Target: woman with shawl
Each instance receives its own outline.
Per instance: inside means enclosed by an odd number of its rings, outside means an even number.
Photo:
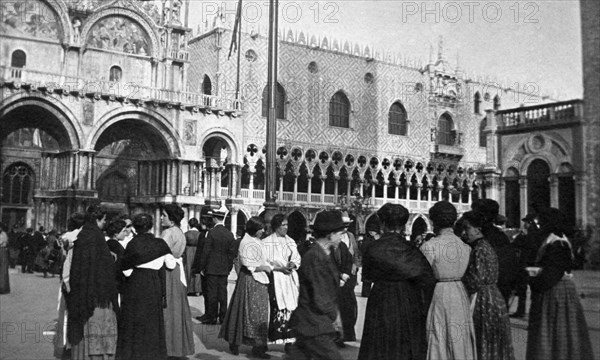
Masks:
[[[67,228],[69,230],[60,237],[61,241],[67,253],[63,265],[61,280],[61,284],[58,297],[58,318],[56,328],[56,335],[53,340],[54,342],[54,356],[57,358],[62,358],[67,355],[70,359],[70,345],[67,340],[67,330],[68,314],[66,300],[66,296],[70,291],[70,273],[72,258],[72,249],[79,233],[85,221],[85,215],[82,213],[73,213],[68,221]]]
[[[270,287],[270,302],[271,308],[269,332],[269,340],[273,342],[286,344],[286,351],[289,351],[289,346],[294,340],[294,335],[289,325],[289,320],[292,313],[298,306],[299,284],[297,270],[300,266],[301,258],[298,252],[296,243],[291,237],[287,236],[288,221],[284,214],[275,214],[270,222],[273,234],[264,239],[263,243],[266,248],[269,262],[275,269],[272,273],[272,281]]]
[[[189,303],[187,297],[187,285],[182,257],[186,247],[186,241],[185,236],[180,227],[180,223],[184,216],[183,210],[178,206],[174,204],[167,204],[162,208],[161,223],[163,230],[161,236],[169,247],[175,262],[173,267],[168,266],[166,273],[166,296],[167,306],[164,310],[164,317],[166,337],[167,355],[170,357],[183,357],[195,353],[193,334],[192,321]]]
[[[122,295],[121,312],[119,318],[119,333],[117,349],[117,358],[125,360],[134,359],[142,360],[151,359],[166,359],[167,355],[163,309],[166,304],[165,299],[166,294],[165,281],[165,262],[170,250],[167,244],[161,239],[156,238],[150,231],[153,225],[153,217],[148,214],[140,214],[135,216],[133,222],[137,235],[130,241],[121,258],[121,269],[128,278],[122,289]]]
[[[239,355],[239,344],[252,346],[252,354],[259,358],[268,358],[266,352],[269,320],[268,293],[269,278],[267,274],[273,271],[273,267],[268,263],[266,250],[260,238],[264,232],[264,221],[259,217],[251,217],[246,224],[246,233],[241,241],[238,253],[241,268],[231,300],[218,337],[225,339],[229,344],[230,351],[235,355]]]
[[[425,256],[413,245],[405,239],[404,228],[409,216],[408,210],[401,205],[386,203],[377,212],[383,231],[381,238],[370,245],[363,255],[363,275],[374,283],[367,303],[364,328],[358,360],[368,360],[425,359],[427,353],[426,318],[434,286],[436,282],[433,272]]]
[[[67,295],[68,323],[67,330],[68,340],[72,347],[71,352],[71,359],[87,359],[93,357],[104,359],[113,359],[116,351],[117,333],[117,323],[116,312],[118,308],[114,261],[101,230],[104,226],[106,221],[106,212],[98,205],[92,205],[86,210],[85,223],[77,237],[73,250],[69,282],[70,290]]]
[[[439,201],[428,211],[436,236],[421,245],[420,250],[428,260],[438,281],[435,287],[432,300],[427,317],[428,348],[427,355],[427,360],[443,360],[458,359],[463,360],[476,359],[475,338],[469,300],[465,287],[461,280],[469,264],[471,248],[455,235],[452,227],[457,218],[456,207],[447,201]]]
[[[541,234],[545,240],[538,252],[536,262],[536,268],[530,269],[530,284],[532,291],[532,301],[530,311],[526,358],[528,360],[556,360],[560,359],[581,360],[594,358],[587,325],[582,306],[571,275],[573,257],[571,245],[565,235],[566,227],[564,223],[566,217],[557,209],[551,208],[540,212],[538,216]]]
[[[482,228],[485,224],[485,217],[477,212],[469,211],[464,214],[461,221],[465,233],[472,248],[469,264],[463,279],[466,288],[471,298],[471,306],[476,339],[477,353],[477,359],[482,360],[494,359],[503,360],[514,360],[510,323],[506,303],[497,285],[499,268],[498,258],[494,249],[484,236]]]

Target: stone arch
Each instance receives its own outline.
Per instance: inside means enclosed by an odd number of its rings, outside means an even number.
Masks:
[[[407,222],[406,227],[407,232],[410,231],[411,237],[415,234],[412,233],[413,226],[414,227],[416,222],[420,219],[425,223],[426,227],[425,232],[433,232],[433,226],[430,220],[427,216],[425,216],[422,214],[416,214]]]
[[[520,165],[519,173],[523,176],[527,176],[529,167],[533,161],[537,160],[541,160],[547,163],[551,171],[558,167],[557,160],[550,154],[545,153],[541,154],[529,154],[525,156]]]
[[[0,128],[2,128],[4,134],[5,128],[2,120],[6,118],[11,112],[22,107],[37,107],[49,113],[56,118],[66,132],[66,134],[60,134],[56,127],[52,127],[60,140],[68,141],[68,144],[59,143],[63,145],[62,149],[77,149],[81,148],[81,139],[83,132],[77,117],[73,114],[69,108],[59,101],[51,101],[46,97],[40,94],[31,93],[25,94],[21,92],[13,95],[3,101],[5,105],[0,107]]]
[[[306,237],[306,229],[308,225],[307,219],[305,215],[299,209],[295,209],[287,214],[288,222],[288,235],[294,239],[297,243],[303,241]]]
[[[68,9],[63,1],[55,0],[36,0],[37,2],[49,7],[55,16],[58,27],[57,31],[58,35],[58,41],[63,44],[68,44],[71,38],[72,34],[71,24],[69,18],[68,13]],[[42,9],[37,8],[32,11],[26,11],[27,14],[32,15],[33,11],[37,15],[43,16]],[[13,4],[27,5],[26,1],[14,1]],[[7,6],[10,4],[8,3],[2,6]],[[28,20],[30,19],[22,19],[22,21]],[[9,9],[3,9],[7,11]],[[48,21],[44,22],[48,24]]]
[[[134,106],[130,106],[120,109],[116,109],[105,114],[98,120],[91,132],[92,135],[86,140],[86,149],[94,149],[102,133],[112,125],[122,120],[138,120],[148,124],[157,131],[165,142],[170,153],[170,157],[180,157],[183,153],[182,143],[181,138],[175,129],[170,125],[168,120],[160,114],[148,109],[141,109]]]
[[[105,18],[114,16],[117,17],[128,17],[139,25],[148,35],[151,45],[151,49],[148,53],[148,56],[155,58],[159,58],[159,39],[160,37],[156,29],[159,29],[154,24],[153,20],[146,14],[142,11],[136,12],[128,8],[122,7],[114,7],[110,6],[95,13],[89,18],[86,20],[85,24],[81,30],[81,38],[83,42],[83,49],[87,47],[85,41],[88,37],[90,31],[97,22]]]
[[[202,150],[209,139],[213,138],[218,137],[226,143],[231,157],[230,162],[234,164],[243,164],[243,155],[239,153],[239,148],[237,144],[243,143],[237,139],[233,133],[228,130],[222,128],[218,128],[208,132],[204,137],[200,146]]]

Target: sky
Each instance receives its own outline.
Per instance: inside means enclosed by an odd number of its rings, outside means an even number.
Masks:
[[[581,37],[579,2],[575,0],[531,1],[527,0],[467,1],[447,1],[423,0],[417,1],[391,0],[347,1],[280,0],[280,6],[279,27],[328,37],[330,41],[335,38],[393,52],[426,63],[429,59],[432,46],[436,57],[440,35],[443,37],[445,58],[454,66],[458,62],[463,70],[470,74],[489,75],[512,87],[562,100],[581,98],[583,93],[582,80]],[[233,23],[237,0],[214,1],[190,0],[189,26],[195,29],[207,18],[211,22],[219,6],[225,9]],[[264,33],[268,25],[268,0],[243,0],[242,14],[245,27],[260,27]]]

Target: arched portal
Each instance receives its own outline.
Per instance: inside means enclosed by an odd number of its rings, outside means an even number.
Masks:
[[[416,237],[423,234],[427,232],[427,224],[423,218],[419,216],[414,221],[412,225],[410,238],[413,244]]]
[[[233,168],[229,165],[233,164],[232,159],[235,155],[235,151],[228,139],[218,134],[208,138],[204,143],[202,149],[205,161],[207,173],[207,187],[208,191],[207,198],[214,200],[227,197],[233,193],[224,193],[221,191],[227,191],[237,185],[233,180]]]
[[[307,223],[305,217],[299,211],[295,211],[288,215],[288,230],[287,235],[294,239],[296,243],[306,240],[306,231]]]
[[[2,189],[0,203],[2,206],[2,222],[12,228],[13,224],[19,227],[25,227],[28,209],[33,205],[34,175],[32,168],[23,162],[16,162],[8,166],[2,175]]]
[[[544,161],[540,159],[537,159],[532,161],[527,170],[527,183],[528,205],[528,212],[536,212],[541,209],[550,207],[550,186],[549,181],[550,169],[548,164]]]

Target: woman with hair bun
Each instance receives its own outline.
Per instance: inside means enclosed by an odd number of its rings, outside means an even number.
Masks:
[[[588,329],[582,306],[572,278],[573,256],[571,244],[565,235],[567,231],[565,224],[565,217],[560,210],[553,208],[540,211],[538,218],[540,229],[540,234],[545,241],[538,251],[536,262],[536,268],[530,268],[530,285],[532,290],[526,360],[556,360],[563,359],[576,360],[593,359],[593,354]]]
[[[166,292],[167,306],[164,310],[167,353],[168,357],[182,357],[194,354],[195,350],[194,346],[193,333],[191,314],[187,297],[187,285],[182,257],[186,247],[186,241],[184,233],[180,228],[180,223],[184,216],[183,209],[175,204],[167,204],[162,208],[161,223],[163,229],[161,236],[170,248],[173,257],[167,259],[166,284]]]
[[[170,253],[168,245],[161,239],[157,238],[150,232],[153,226],[153,217],[148,214],[137,214],[133,220],[133,225],[137,234],[128,244],[121,258],[121,270],[128,277],[122,288],[122,294],[121,311],[119,315],[117,354],[117,359],[121,360],[138,359],[167,359],[163,310],[166,304],[165,273],[165,267],[166,255]]]
[[[409,211],[401,205],[387,203],[376,212],[382,224],[383,236],[370,245],[363,256],[363,276],[374,282],[367,304],[363,334],[358,360],[368,360],[425,359],[427,354],[426,318],[434,286],[436,282],[432,269],[424,255],[412,244],[405,239],[404,229],[409,217]]]
[[[427,354],[427,359],[459,359],[463,360],[476,359],[475,337],[468,295],[464,285],[461,280],[469,263],[471,248],[454,234],[453,226],[457,218],[456,207],[447,201],[439,201],[429,211],[429,216],[433,224],[435,235],[432,239],[422,244],[420,249],[429,262],[438,281],[436,285],[427,318],[428,349]]]

